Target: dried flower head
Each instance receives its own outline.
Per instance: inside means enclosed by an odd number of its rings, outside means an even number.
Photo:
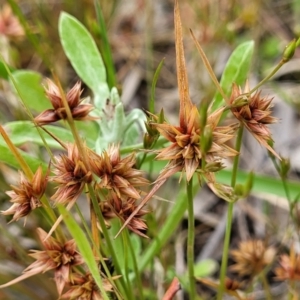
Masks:
[[[275,268],[276,279],[281,280],[295,280],[300,281],[300,255],[295,253],[293,246],[290,251],[290,255],[289,256],[285,254],[281,255],[280,258],[280,262],[279,260],[280,267]]]
[[[24,31],[18,19],[14,16],[12,11],[9,5],[4,5],[1,11],[0,12],[0,34],[1,34],[10,38],[19,38],[24,36]]]
[[[55,273],[54,278],[57,288],[59,294],[61,294],[64,287],[67,282],[69,282],[69,278],[71,273],[72,267],[82,264],[84,262],[80,254],[77,252],[75,240],[70,240],[64,243],[58,241],[52,237],[48,237],[45,241],[47,234],[43,229],[39,228],[37,230],[39,238],[45,249],[41,251],[39,250],[31,250],[30,256],[37,260],[24,270],[24,273],[31,273],[33,275],[46,272],[53,269]]]
[[[68,291],[59,298],[61,299],[76,300],[101,300],[105,299],[101,296],[101,293],[92,276],[89,272],[84,276],[83,276],[76,273],[72,275],[72,283]],[[106,278],[102,278],[102,283],[105,291],[107,292],[111,292],[113,291],[113,287],[110,282]],[[113,279],[117,278],[118,277],[113,277]]]
[[[30,250],[31,254],[28,254],[36,260],[24,270],[22,275],[14,279],[7,283],[0,286],[0,288],[4,288],[26,279],[37,274],[44,273],[50,270],[54,270],[54,279],[59,294],[60,296],[62,292],[66,283],[72,282],[72,267],[83,264],[83,259],[80,254],[76,250],[76,245],[75,240],[70,240],[63,243],[58,241],[52,237],[48,237],[46,240],[47,234],[43,229],[39,228],[38,227],[37,232],[40,240],[45,250]]]
[[[244,283],[226,277],[225,280],[225,292],[230,295],[237,299],[244,299],[242,300],[251,299],[249,298],[242,298],[240,295],[239,290],[241,290],[245,288]],[[217,290],[220,289],[220,283],[208,278],[197,278],[197,282],[198,281],[204,284]]]
[[[144,186],[149,184],[148,180],[143,177],[143,172],[134,168],[133,167],[136,161],[134,153],[122,159],[120,156],[119,145],[110,145],[107,151],[104,151],[101,156],[96,154],[90,155],[90,164],[93,171],[101,180],[97,186],[98,188],[102,189],[106,189],[111,192],[115,193],[119,198],[126,197],[130,197],[135,199],[139,199],[140,195],[138,187]]]
[[[276,252],[275,248],[271,247],[267,247],[264,241],[260,240],[250,240],[246,241],[242,241],[239,245],[239,249],[231,251],[231,254],[236,263],[230,267],[231,270],[238,273],[241,276],[248,275],[253,277],[258,274],[268,265],[274,260]]]
[[[272,102],[273,98],[265,97],[261,97],[261,91],[256,91],[253,95],[249,95],[250,89],[247,81],[244,92],[242,92],[242,89],[235,84],[233,84],[232,92],[229,101],[232,106],[231,111],[240,122],[242,122],[247,129],[259,143],[271,152],[278,157],[277,153],[274,150],[268,143],[273,141],[272,138],[271,133],[267,125],[272,124],[277,122],[277,119],[271,115]],[[234,105],[238,98],[246,98],[248,100],[248,104],[242,106]]]
[[[51,102],[53,109],[48,109],[44,111],[35,118],[36,123],[40,125],[44,125],[55,122],[59,120],[63,120],[67,119],[66,109],[64,106],[62,97],[60,90],[57,85],[49,79],[47,80],[48,86],[45,90],[47,96]],[[74,120],[91,120],[96,119],[88,115],[93,108],[92,104],[80,104],[84,100],[80,98],[81,94],[83,90],[81,90],[81,83],[77,82],[69,92],[64,96],[69,106],[72,116]]]
[[[0,211],[4,215],[9,215],[13,214],[14,216],[10,222],[19,220],[21,218],[28,215],[31,211],[41,206],[40,198],[41,198],[45,191],[47,183],[47,175],[43,176],[41,165],[37,170],[32,179],[33,180],[28,180],[22,172],[20,172],[20,182],[18,186],[10,186],[14,189],[5,193],[11,197],[10,203],[11,201],[13,204],[9,209],[5,211]]]
[[[126,221],[131,214],[137,207],[136,199],[132,198],[127,198],[123,199],[119,198],[116,194],[112,193],[108,199],[104,201],[100,202],[101,210],[104,218],[108,221],[113,218],[118,217],[122,222]],[[140,219],[150,211],[142,209],[133,217],[126,227],[130,230],[141,236],[145,237],[147,236],[143,233],[147,230],[147,226],[144,220]]]
[[[176,56],[177,78],[180,102],[179,117],[179,126],[175,126],[171,125],[166,122],[163,123],[159,122],[152,124],[152,130],[157,129],[167,140],[171,142],[171,145],[164,149],[158,151],[156,159],[169,161],[165,168],[161,172],[155,184],[147,196],[143,199],[135,210],[123,225],[118,234],[144,206],[164,183],[168,178],[177,172],[185,172],[187,181],[190,181],[196,171],[200,169],[206,163],[202,163],[203,156],[205,156],[205,162],[212,162],[214,171],[219,170],[222,166],[216,159],[237,155],[237,152],[224,144],[232,138],[237,128],[235,125],[222,127],[216,127],[224,109],[220,109],[214,112],[207,117],[205,127],[200,122],[200,115],[196,106],[192,103],[189,93],[189,86],[184,54],[181,19],[179,12],[178,3],[176,0],[175,5],[175,14],[174,18],[175,28],[175,42]],[[202,170],[209,181],[214,181],[214,177],[211,174],[211,170]]]
[[[179,171],[185,172],[187,181],[190,181],[194,173],[203,166],[202,161],[205,155],[205,161],[210,162],[215,162],[221,158],[237,155],[237,152],[224,144],[232,138],[237,127],[235,125],[222,127],[217,127],[224,109],[222,108],[212,113],[201,123],[200,116],[197,106],[192,103],[189,93],[189,86],[184,54],[181,20],[177,1],[175,4],[175,38],[176,60],[178,88],[180,101],[179,120],[179,126],[174,126],[165,122],[162,124],[157,123],[155,127],[167,140],[171,142],[170,146],[159,151],[156,159],[169,161],[168,165],[161,173],[158,180],[161,180]]]
[[[205,128],[202,130],[200,125],[200,117],[198,109],[195,105],[191,105],[190,109],[186,111],[186,117],[180,119],[180,126],[174,126],[166,123],[160,124],[154,124],[157,129],[165,138],[171,142],[171,145],[164,149],[159,150],[159,154],[155,158],[159,160],[169,160],[168,164],[161,174],[158,180],[168,177],[178,171],[186,172],[185,173],[188,182],[197,170],[202,168],[202,159],[205,159],[205,163],[216,163],[222,158],[238,155],[236,151],[225,144],[231,139],[232,139],[237,128],[236,125],[219,127],[217,125],[223,112],[223,108],[216,111],[208,116]],[[206,153],[202,153],[201,148],[201,143],[207,143]],[[204,136],[202,131],[209,132],[209,135]],[[220,163],[220,170],[222,167]]]
[[[91,183],[93,179],[92,172],[88,170],[83,161],[80,155],[76,144],[67,144],[67,155],[64,154],[57,158],[53,165],[54,165],[54,171],[55,176],[52,177],[51,180],[59,184],[56,193],[51,197],[56,203],[66,204],[77,199],[82,192],[84,188],[86,183]]]

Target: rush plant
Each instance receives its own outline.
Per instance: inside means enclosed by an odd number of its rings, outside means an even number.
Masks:
[[[254,183],[261,179],[250,172],[242,184],[238,179],[242,137],[245,130],[249,131],[259,145],[265,148],[278,168],[282,180],[286,179],[283,172],[286,162],[275,150],[270,128],[277,120],[272,114],[273,96],[262,96],[260,88],[282,65],[292,58],[299,41],[293,40],[287,47],[280,62],[269,75],[254,87],[250,87],[247,79],[254,47],[254,41],[245,42],[238,46],[229,59],[219,83],[202,48],[192,31],[190,36],[215,86],[215,96],[199,105],[192,102],[189,90],[188,72],[186,66],[179,3],[175,1],[174,17],[177,79],[179,95],[179,108],[178,123],[171,124],[162,111],[158,113],[134,109],[126,113],[117,88],[111,84],[115,82],[112,62],[107,52],[101,55],[90,33],[76,18],[65,12],[61,13],[59,20],[59,36],[64,52],[80,79],[71,89],[64,89],[55,70],[51,70],[51,79],[31,71],[12,69],[2,55],[1,61],[10,89],[16,93],[28,117],[26,121],[17,120],[0,125],[0,160],[6,165],[20,172],[14,174],[19,177],[6,193],[8,198],[1,213],[7,222],[3,230],[7,232],[14,222],[23,222],[25,227],[34,219],[37,245],[28,251],[31,261],[20,275],[10,280],[1,280],[0,289],[4,291],[13,285],[31,277],[46,273],[54,282],[56,288],[55,297],[59,299],[148,299],[146,293],[150,288],[146,281],[150,268],[159,252],[164,248],[182,219],[186,210],[188,215],[187,247],[187,271],[185,275],[172,274],[172,284],[166,286],[164,300],[171,300],[181,287],[189,294],[189,299],[203,299],[197,291],[197,281],[201,282],[217,290],[219,300],[223,299],[225,293],[239,299],[246,299],[246,294],[239,291],[243,287],[242,276],[248,275],[252,284],[259,279],[263,284],[268,299],[272,298],[264,271],[276,260],[276,249],[261,240],[251,240],[240,243],[239,249],[229,251],[233,209],[236,202],[247,197],[250,193]],[[219,279],[216,283],[205,277],[212,273],[205,263],[195,264],[194,245],[195,232],[194,203],[195,192],[207,184],[213,193],[225,201],[228,208],[224,246]],[[149,203],[155,200],[158,206],[162,199],[155,194],[173,177],[177,177],[180,187],[180,192],[160,230],[152,231]],[[289,255],[281,255],[276,273],[276,280],[289,280],[292,296],[296,293],[295,281],[299,279],[299,255],[292,249]],[[4,35],[24,34],[22,27],[9,9],[0,15],[0,24],[6,24],[2,19],[11,19],[10,24],[2,30]],[[240,282],[226,278],[229,255],[236,261],[230,269],[240,274]],[[35,147],[31,155],[20,147],[29,140]],[[222,173],[227,159],[233,159],[233,167],[226,173]],[[161,165],[160,161],[165,162],[156,178],[150,180],[151,169],[157,171]],[[218,180],[219,173],[227,175],[227,184]],[[84,88],[91,91],[91,97],[83,98]],[[8,240],[13,245],[19,244],[9,233]],[[14,12],[19,14],[14,1],[10,1]],[[158,78],[160,66],[154,78],[153,89]],[[100,5],[95,5],[97,12],[101,14]]]

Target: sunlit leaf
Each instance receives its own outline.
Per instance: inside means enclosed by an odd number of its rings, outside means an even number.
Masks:
[[[59,32],[62,45],[66,55],[70,61],[73,67],[79,76],[93,92],[95,97],[94,101],[97,108],[103,108],[106,101],[109,96],[109,91],[107,83],[106,72],[104,64],[95,42],[91,35],[83,25],[76,18],[64,12],[60,14],[59,23]]]
[[[20,166],[18,162],[15,157],[10,150],[4,143],[3,141],[0,141],[0,161],[8,165],[17,169],[20,169]],[[30,156],[30,155],[23,151],[19,150],[23,158],[26,162],[32,171],[33,171],[34,173],[41,164],[45,172],[47,168],[47,164],[37,158]]]
[[[59,210],[72,236],[75,240],[80,253],[88,267],[96,283],[102,292],[103,289],[103,285],[100,274],[98,266],[90,244],[85,234],[73,217],[63,206],[59,206]],[[108,299],[105,292],[102,296]]]
[[[43,87],[41,83],[42,77],[39,73],[33,71],[19,70],[12,73],[13,78],[10,82],[12,86],[16,91],[16,92],[29,109],[31,109],[35,111],[40,112],[46,109],[51,108],[51,104],[45,95]]]
[[[9,77],[9,74],[6,67],[8,67],[11,73],[12,72],[15,70],[13,67],[9,66],[5,66],[5,65],[1,60],[0,63],[0,78],[6,79],[6,81]]]
[[[17,146],[21,145],[28,142],[37,144],[38,145],[43,145],[43,142],[39,134],[37,129],[32,122],[28,121],[16,121],[10,122],[5,124],[5,128],[10,137],[11,141]],[[65,142],[73,142],[73,137],[70,131],[69,131],[64,128],[49,125],[44,127],[56,136],[61,140]],[[54,140],[51,136],[41,130],[42,133],[49,147],[54,148],[62,148],[60,144]]]
[[[241,44],[235,49],[228,60],[225,68],[222,75],[220,83],[221,86],[226,95],[229,96],[231,92],[232,84],[234,82],[238,85],[243,85],[247,78],[249,71],[251,63],[253,53],[254,49],[254,41],[249,41]],[[212,111],[216,110],[221,106],[225,104],[223,98],[219,92],[217,92],[213,100]]]

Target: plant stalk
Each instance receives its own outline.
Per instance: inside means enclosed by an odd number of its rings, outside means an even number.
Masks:
[[[193,188],[193,179],[192,177],[190,181],[186,183],[187,185],[186,190],[187,188],[188,212],[188,228],[187,249],[187,262],[188,266],[189,286],[189,293],[190,299],[196,299],[196,289],[194,273],[194,248],[195,226],[194,214],[193,199],[193,192],[192,194]]]
[[[233,212],[234,202],[230,202],[228,206],[227,213],[226,231],[225,232],[224,244],[223,251],[221,268],[220,277],[220,284],[217,297],[218,300],[222,300],[225,288],[225,282],[227,267],[229,251],[231,231],[233,215]],[[234,161],[231,180],[231,187],[235,188],[234,187],[236,183],[236,181],[238,166],[240,154],[239,154],[235,157]],[[243,125],[241,124],[238,132],[235,149],[239,152],[241,148],[243,132]]]

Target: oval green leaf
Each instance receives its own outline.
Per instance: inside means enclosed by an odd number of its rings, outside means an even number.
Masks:
[[[59,33],[61,42],[65,53],[78,75],[87,85],[93,92],[96,97],[102,103],[96,103],[98,108],[102,108],[106,100],[109,96],[109,89],[106,80],[106,72],[104,64],[95,42],[91,35],[83,25],[74,17],[64,12],[62,12],[59,19]]]
[[[244,84],[247,78],[253,54],[254,48],[254,41],[249,41],[241,44],[234,50],[227,63],[223,72],[220,83],[221,86],[226,95],[229,96],[231,91],[232,85],[234,82],[238,85]],[[214,111],[223,105],[224,99],[218,91],[213,99],[212,110]]]

